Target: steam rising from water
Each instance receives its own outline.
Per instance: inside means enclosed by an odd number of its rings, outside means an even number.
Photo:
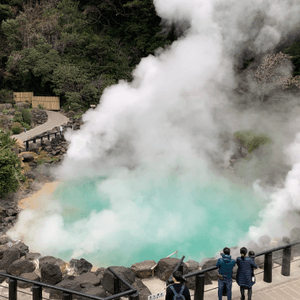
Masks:
[[[84,124],[80,131],[68,132],[65,136],[71,143],[63,164],[55,171],[56,177],[65,181],[64,187],[50,200],[45,198],[45,208],[41,211],[23,211],[15,228],[10,232],[11,236],[22,236],[25,242],[37,250],[55,254],[74,250],[72,256],[88,257],[89,253],[98,253],[91,260],[100,262],[104,265],[110,262],[124,264],[144,259],[151,259],[150,254],[165,256],[177,250],[195,259],[211,255],[224,246],[235,246],[241,238],[256,238],[262,234],[268,233],[272,236],[286,235],[288,229],[283,226],[286,216],[291,222],[290,227],[299,223],[299,215],[291,212],[299,208],[299,136],[286,152],[287,157],[292,158],[290,162],[285,161],[285,144],[293,141],[300,124],[291,119],[300,111],[296,99],[289,95],[289,105],[281,104],[267,107],[267,114],[263,108],[254,105],[249,108],[249,99],[255,98],[255,90],[244,99],[248,104],[248,109],[241,111],[235,106],[240,100],[233,91],[237,86],[237,79],[234,74],[237,53],[246,48],[258,54],[271,50],[293,29],[299,24],[300,3],[285,0],[277,1],[202,1],[154,0],[158,15],[170,22],[183,21],[189,22],[190,26],[183,36],[166,49],[157,51],[156,56],[145,57],[134,71],[132,84],[123,81],[106,89],[97,108],[83,115]],[[233,143],[224,144],[225,136],[231,136],[235,130],[252,128],[268,134],[273,138],[274,144],[267,157],[268,165],[262,165],[260,159],[265,153],[258,151],[250,163],[239,166],[239,173],[244,180],[220,172],[217,165],[227,162],[234,149]],[[264,180],[276,172],[275,185],[267,187]],[[69,188],[75,193],[71,198],[62,191]],[[283,187],[278,187],[291,167]]]

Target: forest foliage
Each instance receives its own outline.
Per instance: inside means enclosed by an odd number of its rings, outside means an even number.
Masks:
[[[81,108],[88,108],[90,104],[97,104],[104,89],[108,86],[116,83],[121,79],[128,81],[132,80],[131,74],[133,69],[143,57],[154,54],[155,49],[169,45],[175,38],[173,29],[166,34],[162,34],[161,19],[156,15],[153,0],[135,0],[131,1],[117,0],[90,1],[62,0],[29,0],[25,1],[15,0],[2,0],[0,6],[0,19],[1,23],[0,36],[0,94],[13,91],[32,91],[36,95],[59,96],[64,107],[75,110]]]

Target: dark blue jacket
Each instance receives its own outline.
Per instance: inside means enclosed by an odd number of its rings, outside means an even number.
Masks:
[[[219,269],[219,274],[224,275],[229,279],[231,279],[232,278],[233,268],[234,267],[236,263],[234,259],[231,259],[231,256],[229,255],[222,254],[222,258],[219,258],[216,265]]]
[[[238,267],[236,281],[237,282],[239,286],[250,288],[252,287],[254,283],[252,281],[252,272],[253,268],[257,269],[257,265],[255,264],[253,259],[249,257],[246,257],[243,259],[240,257],[237,258],[237,263]]]
[[[170,288],[168,285],[166,293],[165,300],[173,300],[174,296],[174,294]],[[191,300],[190,293],[187,287],[185,287],[183,293],[184,298],[185,296],[185,300]],[[182,285],[181,283],[175,283],[173,284],[172,284],[176,292],[179,293],[181,289]]]

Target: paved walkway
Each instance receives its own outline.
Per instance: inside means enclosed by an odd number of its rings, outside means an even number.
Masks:
[[[45,123],[25,132],[19,133],[21,134],[13,135],[12,137],[16,138],[23,142],[24,141],[44,132],[50,130],[55,127],[63,124],[68,122],[69,120],[70,119],[57,112],[47,110],[48,117],[48,121]]]

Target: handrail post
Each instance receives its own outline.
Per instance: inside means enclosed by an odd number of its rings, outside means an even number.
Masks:
[[[129,300],[139,300],[139,293],[137,292],[133,294],[130,294],[129,296]]]
[[[32,286],[33,300],[42,300],[42,287],[40,286],[34,285]]]
[[[48,140],[50,140],[50,134],[48,134]]]
[[[285,276],[290,276],[290,271],[291,253],[291,246],[284,248],[283,250],[282,267],[281,274]]]
[[[64,293],[62,295],[62,300],[72,300],[72,294]]]
[[[180,271],[183,275],[183,264],[181,264],[178,269],[178,271]]]
[[[26,151],[28,151],[29,145],[28,143],[30,142],[26,141]]]
[[[265,254],[264,267],[264,276],[263,280],[268,283],[271,283],[272,281],[272,252],[270,252]]]
[[[13,279],[10,278],[9,281],[9,300],[17,300],[17,280]]]
[[[36,143],[36,139],[33,139],[33,143]]]
[[[205,274],[198,274],[200,275],[196,275],[195,287],[194,300],[203,300],[204,298],[204,278]]]
[[[118,279],[115,275],[114,277],[114,294],[118,294],[120,291],[120,284],[119,277]],[[120,300],[119,296],[118,298],[115,298],[115,300]]]

